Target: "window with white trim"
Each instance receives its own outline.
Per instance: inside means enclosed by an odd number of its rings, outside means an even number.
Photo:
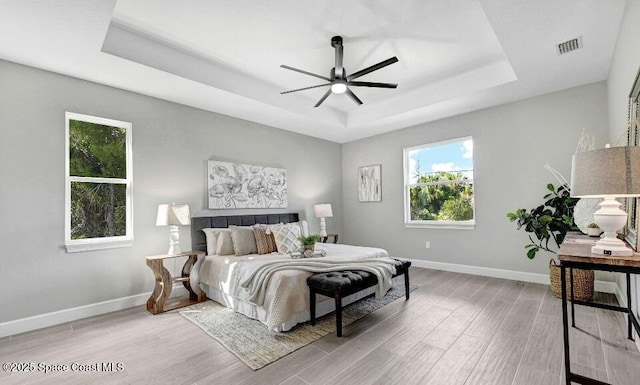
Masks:
[[[65,162],[66,176],[65,199],[65,244],[68,252],[130,246],[133,240],[132,205],[132,156],[131,123],[68,112],[65,116]]]
[[[473,140],[471,136],[457,139],[411,147],[404,149],[404,160],[405,226],[410,227],[459,228],[473,228],[475,224],[474,191]]]

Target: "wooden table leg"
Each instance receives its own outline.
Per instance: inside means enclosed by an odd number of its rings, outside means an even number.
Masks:
[[[182,277],[187,277],[191,278],[193,273],[197,278],[197,271],[201,262],[203,256],[198,256],[194,254],[191,254],[183,266],[182,271]],[[198,280],[189,279],[183,281],[183,285],[189,292],[189,299],[197,301],[205,301],[205,294],[200,288],[198,284]]]
[[[165,303],[171,294],[172,286],[172,279],[170,274],[163,264],[163,260],[158,259],[156,260],[147,260],[147,264],[153,272],[155,276],[155,286],[153,291],[146,304],[147,310],[153,314],[157,314],[163,312]]]

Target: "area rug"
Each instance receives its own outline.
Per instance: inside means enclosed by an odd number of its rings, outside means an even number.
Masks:
[[[257,370],[331,333],[335,333],[335,316],[333,312],[317,319],[316,323],[313,327],[308,323],[299,324],[290,331],[283,333],[271,333],[263,323],[235,312],[213,301],[208,301],[188,307],[179,312],[182,316],[191,321],[224,346],[252,369]],[[405,295],[404,285],[398,285],[393,288],[383,297],[378,299],[373,296],[368,297],[347,306],[343,308],[343,326],[351,323]],[[410,285],[410,291],[415,290],[418,286]]]

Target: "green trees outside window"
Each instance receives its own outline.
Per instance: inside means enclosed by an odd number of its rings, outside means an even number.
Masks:
[[[88,240],[98,238],[127,237],[130,226],[130,210],[127,206],[130,201],[130,174],[128,137],[131,124],[77,114],[67,113],[68,184],[67,189],[67,241]]]
[[[465,221],[472,220],[474,212],[473,207],[473,184],[460,172],[438,172],[433,174],[421,175],[417,181],[418,184],[410,187],[410,204],[411,220],[418,221],[430,220],[447,221]]]
[[[71,182],[71,239],[79,239],[126,236],[126,186],[121,184],[97,183]]]
[[[405,223],[409,226],[445,227],[454,228],[471,228],[475,225],[474,202],[474,188],[473,141],[471,137],[467,137],[422,145],[404,149],[405,193]]]

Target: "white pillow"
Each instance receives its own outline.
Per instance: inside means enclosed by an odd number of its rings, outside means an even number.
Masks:
[[[271,231],[274,236],[278,252],[282,254],[288,254],[292,252],[299,251],[302,247],[301,243],[298,239],[301,235],[301,227],[296,223],[289,223],[287,224],[272,226]]]
[[[206,234],[207,246],[207,255],[231,255],[235,254],[233,246],[233,241],[231,235],[231,230],[227,228],[206,228],[201,230]]]
[[[246,255],[251,254],[258,254],[258,250],[256,240],[252,226],[248,227],[234,226],[230,226],[231,232],[231,236],[235,253],[238,256]]]
[[[217,246],[216,237],[216,236],[213,231],[217,229],[209,228],[205,228],[201,230],[205,233],[206,241],[207,248],[206,249],[207,255],[214,255]]]
[[[296,222],[299,224],[301,231],[301,235],[307,237],[309,236],[308,224],[306,220],[301,220],[300,222]]]

